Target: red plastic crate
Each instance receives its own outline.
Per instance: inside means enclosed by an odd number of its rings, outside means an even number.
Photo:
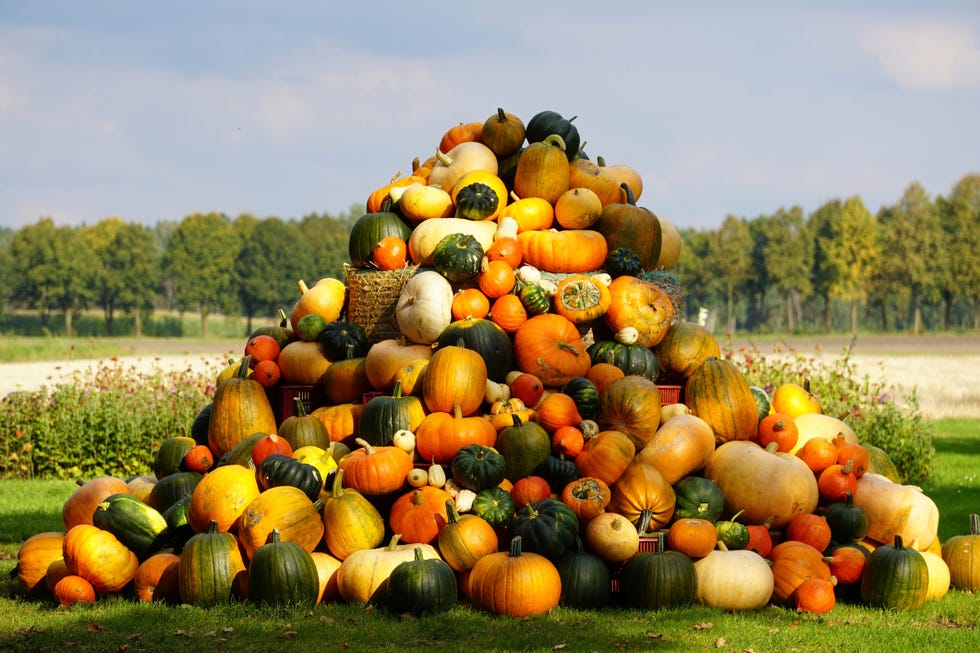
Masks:
[[[269,389],[269,396],[278,425],[284,420],[296,414],[295,402],[296,397],[300,399],[307,413],[324,404],[324,400],[321,389],[317,386],[309,385],[276,385]]]
[[[681,402],[681,396],[682,386],[678,385],[657,385],[662,405],[672,404]]]
[[[657,552],[658,537],[641,537],[639,543],[638,552]],[[620,592],[620,575],[625,562],[614,566],[610,571],[611,579],[611,590],[614,594]]]

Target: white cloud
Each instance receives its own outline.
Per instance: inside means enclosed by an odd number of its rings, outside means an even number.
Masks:
[[[886,73],[903,87],[920,90],[950,90],[964,88],[975,88],[980,86],[980,43],[973,26],[943,22],[901,21],[890,21],[875,24],[858,35],[858,43],[876,58]]]

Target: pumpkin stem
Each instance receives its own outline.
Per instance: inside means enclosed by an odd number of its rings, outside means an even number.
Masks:
[[[344,494],[342,483],[344,472],[343,468],[338,467],[335,472],[331,496],[334,498],[341,498]]]
[[[394,386],[392,394],[392,398],[401,398],[402,394],[401,387],[401,380],[396,380]]]
[[[244,380],[248,378],[248,372],[250,368],[252,356],[251,354],[244,356],[239,367],[236,374],[236,378]]]
[[[375,452],[373,446],[368,442],[362,438],[356,438],[355,442],[364,449],[366,455],[373,455]]]
[[[544,139],[543,142],[549,145],[557,147],[562,151],[566,151],[566,144],[564,140],[560,135],[556,134],[551,134]]]
[[[626,198],[626,203],[633,206],[636,206],[636,200],[633,192],[629,185],[625,181],[619,185],[624,190]]]
[[[298,287],[302,295],[309,291],[309,288],[306,283],[302,278],[298,282]]]
[[[453,413],[454,419],[459,419],[463,418],[463,416],[460,405],[458,404],[454,404],[453,409]]]
[[[904,548],[903,541],[901,535],[896,534],[894,538],[894,543],[893,545],[896,550],[901,550]]]
[[[504,110],[498,107],[497,112],[497,118],[498,122],[503,123],[507,123],[508,119]]]
[[[300,397],[294,397],[295,416],[300,417],[304,417],[308,416],[306,410],[304,403]]]
[[[397,550],[397,544],[401,537],[401,533],[395,533],[390,540],[388,545],[386,547],[386,551],[393,551]]]
[[[453,524],[459,522],[461,518],[459,511],[456,506],[454,501],[451,499],[447,499],[445,502],[447,515],[449,524]]]
[[[278,309],[278,314],[280,318],[280,322],[279,327],[283,328],[287,327],[289,323],[287,315],[281,305]]]
[[[454,160],[445,153],[443,153],[437,146],[436,155],[435,155],[439,162],[448,167],[452,165]]]
[[[969,519],[970,523],[971,535],[980,535],[980,515],[976,514],[970,514]]]
[[[566,343],[562,341],[558,341],[557,344],[558,349],[572,352],[576,356],[580,355],[579,349],[571,344]]]
[[[510,545],[509,553],[509,557],[521,557],[521,536],[518,535],[512,538]]]
[[[417,546],[414,550],[414,559],[416,562],[424,560],[424,554],[423,550],[421,546]]]

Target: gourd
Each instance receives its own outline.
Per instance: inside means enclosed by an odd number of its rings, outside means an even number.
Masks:
[[[672,518],[676,502],[676,497],[672,487],[655,467],[634,459],[617,481],[611,485],[611,497],[609,509],[626,517],[638,525],[640,532],[653,531],[666,526]],[[646,519],[648,523],[639,523]]]
[[[472,604],[476,609],[496,614],[518,617],[547,613],[558,605],[561,594],[561,578],[555,565],[547,558],[538,553],[522,551],[522,537],[516,536],[511,539],[509,550],[495,553],[480,558],[471,570],[469,578],[469,593]]]
[[[323,488],[324,480],[316,466],[302,462],[290,456],[279,454],[273,454],[264,458],[257,471],[260,489],[266,490],[273,487],[286,486],[294,487],[301,490],[311,501],[315,501],[319,496]]]
[[[133,591],[138,600],[145,602],[163,602],[171,604],[180,603],[179,574],[180,555],[169,551],[162,551],[152,555],[140,564],[133,582]]]
[[[813,512],[817,505],[819,496],[816,480],[813,474],[803,461],[792,455],[763,449],[753,442],[736,440],[717,447],[705,467],[704,476],[713,481],[720,487],[725,498],[725,513],[731,515],[741,511],[743,522],[747,524],[763,524],[773,515],[772,528],[781,528],[790,522],[795,515]],[[765,492],[760,492],[758,488],[766,488]]]
[[[452,500],[447,500],[446,505],[447,523],[439,530],[437,538],[437,547],[442,557],[453,570],[460,572],[469,571],[481,557],[497,551],[498,545],[498,537],[494,529],[485,519],[473,513],[461,514]]]
[[[766,606],[772,597],[774,586],[773,576],[769,563],[755,552],[748,550],[730,551],[717,549],[694,563],[697,579],[697,599],[699,603],[713,607],[734,611],[757,610]]]
[[[507,374],[514,369],[514,355],[513,344],[509,335],[499,326],[490,320],[473,317],[465,317],[451,322],[439,335],[436,348],[451,346],[461,346],[476,352],[482,357],[486,367],[488,379],[500,383],[504,382]]]
[[[394,434],[400,430],[415,431],[426,415],[421,400],[416,396],[402,396],[400,383],[396,382],[390,395],[373,396],[364,406],[359,423],[359,432],[362,439],[369,444],[381,446],[391,445]]]
[[[487,118],[483,125],[482,133],[483,143],[495,153],[498,158],[505,157],[518,151],[524,142],[526,129],[524,122],[517,116],[498,108],[496,113]]]
[[[249,599],[255,603],[276,606],[304,607],[311,608],[316,604],[319,596],[319,579],[316,565],[310,552],[295,542],[281,540],[279,530],[274,528],[268,541],[255,551],[248,566],[248,581]]]
[[[139,564],[137,556],[131,551],[110,532],[89,524],[79,524],[68,530],[63,539],[63,553],[66,566],[71,573],[82,577],[89,581],[99,594],[109,594],[118,592],[135,577]]]
[[[604,236],[610,250],[620,247],[628,247],[634,250],[638,255],[644,270],[655,270],[659,261],[662,247],[662,227],[656,215],[647,208],[637,206],[633,191],[628,184],[622,183],[621,187],[625,193],[625,201],[618,201],[605,204],[599,219],[592,227]]]
[[[476,492],[497,486],[505,478],[506,470],[506,464],[502,455],[490,445],[471,444],[461,448],[451,460],[451,469],[453,478],[464,487]]]
[[[633,375],[642,376],[652,381],[656,381],[660,375],[661,371],[660,362],[652,349],[636,343],[623,343],[612,340],[596,340],[587,349],[593,365],[600,363],[608,363],[614,365],[623,371],[624,375]],[[636,331],[633,327],[626,328]]]
[[[433,252],[432,264],[436,271],[453,283],[461,283],[475,279],[480,273],[485,249],[473,235],[467,234],[451,233],[442,238],[437,244]]]
[[[311,288],[302,279],[297,282],[301,295],[294,305],[290,315],[290,324],[296,332],[298,323],[305,315],[314,314],[319,316],[327,323],[337,320],[343,310],[346,297],[346,287],[343,282],[331,277],[320,278]]]
[[[111,495],[98,505],[93,514],[93,525],[110,532],[129,549],[135,553],[141,562],[165,545],[169,536],[167,521],[162,514],[128,492]]]
[[[361,216],[352,227],[348,239],[349,255],[352,265],[356,268],[362,268],[367,267],[374,249],[378,242],[386,236],[396,236],[406,241],[412,232],[411,227],[396,213],[387,211],[367,213]]]
[[[406,282],[401,291],[395,309],[395,315],[400,331],[413,343],[429,345],[436,341],[441,333],[452,321],[451,309],[453,297],[453,291],[450,283],[439,271],[427,270],[415,274]]]
[[[496,443],[497,432],[489,421],[478,415],[465,417],[457,404],[451,412],[434,411],[427,415],[416,430],[416,449],[421,459],[438,463],[453,463],[460,450],[468,446],[478,446],[491,447]]]
[[[576,458],[576,464],[582,476],[596,478],[611,487],[620,477],[634,459],[636,449],[631,438],[624,433],[611,429],[602,431],[587,439],[582,450]]]
[[[697,416],[688,414],[680,414],[670,418],[659,427],[652,437],[637,453],[637,459],[653,465],[662,473],[669,483],[674,484],[705,466],[715,450],[715,435],[709,424]]]
[[[578,157],[581,142],[579,132],[573,122],[575,118],[565,118],[557,112],[550,110],[544,110],[533,115],[526,124],[525,133],[528,144],[542,141],[552,134],[556,134],[561,137],[565,145],[565,152],[568,160],[572,161]]]
[[[579,530],[578,518],[568,505],[556,499],[549,497],[540,501],[529,503],[517,511],[510,525],[510,532],[515,536],[520,536],[527,551],[537,553],[551,560],[555,560],[571,547]]]
[[[913,548],[904,546],[902,535],[895,535],[893,544],[884,544],[876,548],[869,557],[862,576],[860,589],[862,601],[868,605],[881,608],[910,610],[920,607],[926,600],[929,588],[928,567],[921,553]]]
[[[924,551],[935,541],[938,529],[939,513],[935,502],[915,486],[897,484],[878,474],[866,473],[858,480],[853,500],[854,505],[863,508],[868,518],[868,537],[882,543],[889,542],[899,535],[908,547]]]
[[[492,221],[474,221],[461,218],[442,218],[437,220],[426,220],[417,225],[412,231],[407,240],[410,258],[414,263],[424,266],[431,266],[433,261],[432,257],[438,244],[445,236],[455,233],[460,233],[474,236],[485,252],[492,244],[497,225]]]
[[[197,444],[194,439],[186,436],[175,436],[164,439],[156,450],[151,468],[156,480],[182,469],[184,457]]]
[[[540,141],[531,143],[520,153],[513,183],[513,190],[520,198],[542,198],[553,206],[559,198],[569,188],[569,161],[571,157],[566,156],[566,144],[562,137],[556,134],[550,134]]]
[[[518,368],[535,375],[547,386],[559,387],[576,377],[585,375],[591,365],[591,361],[576,326],[565,318],[556,314],[541,314],[530,318],[518,329],[514,336],[514,346],[515,362]]]
[[[583,536],[586,544],[593,551],[607,562],[613,564],[622,563],[636,555],[639,549],[639,533],[636,526],[623,516],[612,512],[603,512],[590,519],[585,525]]]
[[[620,593],[624,604],[635,609],[652,610],[690,605],[696,602],[698,595],[698,575],[693,562],[688,556],[678,551],[664,549],[664,537],[661,532],[657,538],[657,551],[641,551],[625,562],[620,574]]]
[[[426,559],[421,548],[415,548],[413,560],[402,562],[392,570],[387,583],[387,604],[396,614],[407,613],[417,616],[446,612],[456,605],[458,591],[456,577],[451,567],[443,560],[438,558]]]
[[[980,516],[972,513],[969,518],[970,528],[970,534],[952,536],[942,545],[941,552],[942,557],[949,567],[951,585],[955,588],[963,591],[974,592],[980,589]]]
[[[50,565],[57,560],[63,559],[63,544],[65,533],[56,531],[47,531],[34,534],[26,539],[18,549],[16,565],[14,569],[20,590],[26,594],[31,595],[45,588],[45,576]]]
[[[322,502],[318,500],[314,503],[302,490],[288,485],[268,488],[262,492],[246,507],[237,525],[238,539],[244,552],[250,560],[258,549],[266,542],[274,529],[278,529],[282,540],[295,542],[311,553],[316,548],[324,534],[324,524],[320,514]]]
[[[426,544],[399,544],[400,535],[396,533],[391,538],[386,546],[353,552],[344,560],[337,572],[338,589],[341,597],[347,602],[356,603],[383,602],[385,595],[384,585],[393,571],[400,563],[416,559],[415,549],[421,549],[422,559],[439,559],[439,554],[433,546]]]
[[[662,341],[674,319],[675,309],[670,299],[658,285],[650,281],[631,276],[624,275],[613,279],[609,286],[612,300],[609,308],[603,316],[604,322],[614,334],[628,327],[634,327],[637,331],[636,344],[646,347],[654,347]]]
[[[183,603],[204,607],[230,602],[235,578],[246,569],[235,535],[217,530],[217,524],[212,522],[205,531],[190,538],[185,545],[180,555],[179,576],[180,595]]]
[[[517,238],[522,250],[524,263],[546,272],[559,273],[584,273],[599,270],[605,262],[609,247],[600,233],[590,229],[567,229],[561,230],[547,229],[545,230],[526,230],[519,233]]]
[[[102,476],[83,482],[79,481],[78,485],[64,503],[62,507],[62,520],[66,530],[70,530],[74,526],[78,524],[92,524],[92,516],[98,505],[108,496],[119,493],[129,491],[126,481],[114,476]]]
[[[476,170],[466,174],[457,181],[450,193],[452,200],[456,207],[456,217],[472,220],[497,220],[501,215],[508,201],[508,191],[506,185],[497,175],[480,170]]]
[[[432,356],[422,381],[422,397],[427,409],[431,412],[452,413],[458,407],[463,417],[475,414],[482,404],[488,378],[487,367],[482,356],[477,352],[462,346],[449,345],[436,350]]]
[[[710,357],[721,358],[720,344],[706,328],[696,323],[681,321],[673,324],[668,328],[663,340],[655,348],[655,352],[665,376],[669,379],[679,381],[685,380],[693,371]]]
[[[403,486],[406,476],[413,466],[412,457],[401,448],[391,445],[373,445],[358,437],[355,442],[361,446],[342,458],[338,464],[338,471],[343,470],[347,479],[347,485],[361,493],[370,496],[389,494],[398,490]]]
[[[630,438],[637,450],[641,450],[653,439],[660,427],[660,417],[661,405],[659,392],[654,382],[644,377],[634,375],[630,375],[614,381],[602,392],[596,421],[601,429],[620,431]]]
[[[400,339],[387,339],[379,341],[371,346],[365,358],[365,373],[372,387],[376,390],[386,392],[392,391],[395,385],[397,373],[405,366],[419,360],[429,360],[432,355],[432,349],[429,345],[414,343],[402,338]]]
[[[611,296],[607,285],[602,283],[592,276],[586,275],[571,275],[560,280],[557,284],[557,290],[553,299],[554,311],[576,324],[582,324],[590,322],[602,316],[611,304]]]
[[[272,433],[276,432],[277,425],[271,404],[262,385],[247,376],[250,358],[246,356],[240,365],[238,374],[219,385],[215,391],[212,401],[212,409],[208,430],[208,443],[215,456],[219,457],[230,450],[248,435],[257,432]]]
[[[197,533],[207,530],[211,522],[215,522],[217,530],[221,532],[229,531],[235,524],[248,505],[259,495],[260,491],[254,469],[239,464],[231,464],[218,467],[205,475],[194,489],[190,497],[187,513],[188,522]]]
[[[512,424],[498,432],[496,447],[505,459],[505,478],[513,482],[532,474],[535,468],[549,456],[551,448],[549,434],[543,427],[536,423],[523,421],[515,414],[511,414]]]
[[[352,488],[343,488],[344,468],[339,468],[335,475],[330,493],[324,497],[322,516],[324,527],[324,541],[331,554],[339,560],[343,560],[358,550],[375,548],[383,541],[385,530],[385,523],[377,508],[360,493]]]
[[[710,357],[687,377],[684,391],[686,403],[691,413],[699,417],[709,424],[714,432],[717,445],[733,440],[748,440],[756,434],[758,425],[758,408],[748,384],[741,372],[727,360]]]
[[[675,519],[696,518],[716,522],[721,516],[724,509],[724,496],[719,486],[712,480],[699,476],[689,475],[673,483],[672,486],[675,492]]]
[[[436,156],[438,160],[431,172],[428,179],[428,185],[436,185],[447,190],[452,189],[456,182],[464,175],[474,170],[481,170],[493,174],[497,174],[498,166],[496,155],[484,144],[473,141],[458,143],[447,152],[437,151]]]
[[[452,501],[452,497],[445,490],[429,485],[412,489],[398,497],[393,504],[389,513],[389,524],[393,532],[401,534],[402,541],[409,543],[434,543],[440,529],[449,522],[446,510],[446,501]]]
[[[576,538],[576,546],[569,550],[554,562],[561,581],[560,605],[574,609],[589,610],[601,609],[610,603],[611,595],[611,575],[609,567],[603,559],[590,551],[584,549],[581,538]]]

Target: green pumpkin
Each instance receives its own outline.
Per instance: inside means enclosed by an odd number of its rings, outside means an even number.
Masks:
[[[566,485],[578,479],[581,475],[574,461],[563,456],[558,456],[550,455],[540,464],[535,469],[533,474],[545,479],[548,483],[553,494],[560,494]]]
[[[720,519],[724,508],[724,496],[719,486],[713,481],[704,477],[689,475],[678,480],[673,486],[676,498],[674,514],[676,518],[699,518],[714,522]]]
[[[581,146],[581,136],[573,123],[575,117],[566,119],[560,114],[551,110],[546,110],[537,113],[527,122],[525,130],[526,139],[529,144],[544,141],[549,135],[556,134],[560,136],[565,143],[565,152],[569,162],[577,157]]]
[[[561,581],[561,592],[559,604],[568,608],[584,610],[597,610],[607,606],[611,598],[611,574],[607,563],[596,554],[585,550],[580,537],[576,537],[576,546],[562,554],[555,562]]]
[[[456,198],[456,217],[479,221],[486,219],[493,215],[499,205],[500,199],[492,188],[486,184],[479,182],[469,184],[458,191]]]
[[[758,420],[760,421],[770,414],[771,410],[771,402],[768,394],[765,389],[757,386],[750,386],[750,390],[758,408]]]
[[[453,478],[462,486],[475,492],[496,486],[505,478],[506,464],[503,456],[495,449],[486,445],[473,444],[462,447],[456,454],[450,465]]]
[[[642,264],[638,255],[635,251],[629,248],[622,247],[618,247],[608,253],[604,266],[605,271],[614,278],[621,276],[637,276],[643,271]]]
[[[413,560],[399,563],[392,571],[388,579],[385,602],[392,611],[398,614],[408,613],[414,616],[443,613],[453,608],[457,603],[458,588],[456,576],[452,568],[441,558],[425,559],[422,547],[415,547]]]
[[[551,309],[551,299],[547,292],[543,287],[535,283],[524,283],[520,289],[518,295],[529,317],[546,313]]]
[[[715,522],[715,526],[719,541],[723,543],[730,550],[745,549],[749,542],[750,534],[746,526],[736,521],[742,512],[740,511],[727,521],[719,521]]]
[[[268,435],[262,432],[256,432],[248,436],[239,442],[234,448],[227,452],[217,461],[216,466],[220,466],[230,464],[237,464],[255,469],[255,466],[251,456],[252,450],[257,442]]]
[[[168,475],[182,470],[184,458],[191,448],[197,445],[197,441],[193,437],[175,436],[164,439],[157,448],[152,465],[152,471],[158,480]]]
[[[375,213],[368,213],[360,217],[353,225],[348,238],[349,244],[349,257],[352,265],[356,268],[366,268],[370,262],[375,247],[379,241],[388,236],[396,236],[407,242],[411,234],[411,228],[397,213],[383,211]]]
[[[189,538],[194,536],[196,532],[190,523],[188,515],[191,496],[186,496],[173,504],[162,513],[168,525],[169,543],[175,554],[179,555]]]
[[[697,576],[693,563],[690,558],[682,553],[665,549],[663,533],[658,533],[656,551],[642,551],[637,553],[624,564],[620,574],[620,597],[625,606],[645,610],[688,606],[696,602],[697,594]]]
[[[256,328],[249,336],[248,340],[260,335],[267,335],[274,338],[278,343],[281,348],[296,338],[296,334],[289,326],[289,319],[283,308],[279,306],[278,311],[279,323],[275,325],[269,325]]]
[[[511,494],[499,486],[493,486],[478,491],[472,507],[473,512],[485,520],[496,529],[500,529],[509,525],[515,515],[515,504]]]
[[[848,491],[843,501],[837,501],[828,505],[825,511],[824,516],[830,529],[833,540],[837,542],[859,541],[867,535],[869,525],[869,521],[864,509],[860,506],[854,504],[852,495]]]
[[[869,460],[869,465],[866,472],[872,472],[884,476],[895,483],[904,484],[902,477],[894,463],[886,452],[882,449],[869,443],[862,443],[868,454]]]
[[[870,606],[879,608],[908,610],[917,608],[925,603],[928,591],[928,566],[922,555],[916,549],[904,546],[901,536],[896,535],[893,544],[881,545],[872,552],[867,561],[861,580],[861,597],[863,602]]]
[[[294,397],[294,414],[283,420],[276,433],[288,443],[293,451],[305,446],[315,446],[325,450],[329,448],[331,442],[329,433],[321,421],[316,416],[308,415],[303,400],[299,397]]]
[[[310,553],[299,544],[291,541],[281,541],[279,530],[274,527],[268,541],[256,550],[248,566],[249,598],[253,603],[276,606],[304,607],[311,608],[316,605],[319,597],[319,580],[316,565]]]
[[[191,495],[204,475],[196,472],[176,472],[157,481],[151,490],[146,503],[161,513],[182,498]]]
[[[512,339],[499,325],[488,319],[482,318],[467,317],[452,322],[439,335],[436,349],[446,346],[460,346],[478,352],[486,363],[488,379],[502,384],[508,375],[515,367]]]
[[[659,360],[653,350],[638,344],[625,344],[609,340],[598,340],[588,347],[587,351],[593,364],[603,362],[612,364],[621,369],[626,376],[635,375],[642,376],[653,381],[657,380],[661,369]]]
[[[324,486],[324,482],[319,470],[314,466],[300,461],[284,454],[272,454],[265,457],[260,464],[257,475],[259,487],[263,490],[280,486],[290,486],[298,488],[313,501],[317,500]]]
[[[322,332],[326,327],[327,321],[319,315],[312,312],[301,317],[297,322],[295,326],[296,333],[299,339],[306,342],[317,342]]]
[[[573,546],[579,531],[578,517],[568,505],[557,499],[549,497],[539,501],[527,504],[517,512],[511,522],[511,534],[522,538],[522,547],[524,551],[537,553],[555,561]]]
[[[513,424],[501,430],[497,437],[497,448],[505,459],[506,469],[505,477],[512,482],[533,474],[535,469],[551,454],[551,439],[547,431],[540,425],[535,422],[523,422],[517,414],[512,415]]]
[[[97,507],[92,516],[93,525],[110,532],[142,561],[163,547],[167,542],[169,535],[169,524],[161,513],[130,493],[118,493],[106,497]]]
[[[355,323],[341,320],[337,320],[327,324],[321,332],[318,339],[328,360],[335,361],[365,357],[370,345],[364,328]]]
[[[453,233],[445,236],[434,248],[432,261],[434,269],[452,283],[460,283],[474,279],[480,274],[484,253],[483,247],[477,238],[469,234]]]
[[[195,440],[196,444],[208,445],[208,432],[213,405],[210,401],[204,405],[195,417],[190,428],[190,436]]]
[[[387,446],[392,444],[394,434],[401,430],[414,430],[412,419],[412,414],[422,414],[424,410],[419,398],[414,396],[402,396],[400,382],[396,382],[391,396],[380,396],[372,397],[364,406],[359,424],[359,432],[361,437],[370,444],[377,446]]]
[[[207,607],[230,602],[238,573],[245,573],[245,566],[237,539],[231,533],[217,531],[217,522],[211,521],[206,531],[195,535],[188,540],[180,554],[178,577],[181,601],[186,604]]]
[[[571,397],[575,403],[580,416],[584,419],[594,419],[598,411],[600,399],[598,391],[593,382],[584,377],[576,377],[567,382],[562,388],[561,392]]]

